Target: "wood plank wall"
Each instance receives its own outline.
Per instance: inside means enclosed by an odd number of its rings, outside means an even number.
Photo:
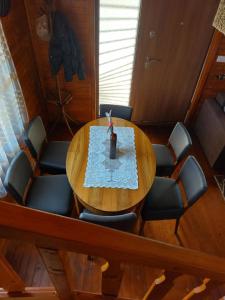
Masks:
[[[202,99],[204,99],[208,97],[212,97],[216,95],[218,91],[225,91],[225,62],[216,62],[217,56],[225,56],[225,36],[223,35],[218,48],[217,51],[215,59],[210,71],[209,75],[207,79],[204,87],[202,93]],[[223,80],[219,80],[217,76],[224,74],[224,78]]]
[[[63,72],[60,72],[60,78],[61,88],[70,91],[73,98],[71,102],[66,106],[66,110],[72,118],[80,121],[85,122],[95,118],[95,99],[96,90],[95,83],[95,1],[91,0],[56,0],[55,2],[56,8],[63,12],[67,17],[74,31],[84,57],[84,60],[86,76],[85,80],[78,80],[77,76],[74,76],[73,81],[68,83],[65,82]],[[33,45],[40,78],[45,97],[46,102],[49,100],[55,100],[54,94],[56,85],[55,80],[51,75],[48,57],[48,42],[43,41],[36,35],[36,21],[40,14],[40,7],[43,2],[42,0],[24,0],[30,27]],[[48,118],[54,119],[57,111],[56,106],[52,104],[48,104]]]
[[[35,62],[33,52],[30,35],[29,28],[26,16],[26,12],[23,1],[19,0],[14,0],[16,1],[11,1],[11,8],[10,12],[6,17],[2,17],[1,19],[3,27],[9,47],[17,72],[24,96],[29,116],[30,119],[39,114],[41,114],[44,118],[45,111],[44,106],[42,102],[43,96],[40,89],[40,83]]]

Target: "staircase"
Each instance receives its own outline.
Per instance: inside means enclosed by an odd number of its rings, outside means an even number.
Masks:
[[[47,300],[54,299],[69,300],[76,299],[80,300],[115,299],[123,300],[130,299],[137,299],[132,293],[123,293],[123,281],[127,279],[128,270],[140,270],[144,272],[146,268],[151,270],[147,287],[139,299],[148,300],[174,300],[178,299],[186,300],[190,299],[215,300],[210,295],[212,290],[225,283],[225,259],[207,254],[203,252],[193,250],[122,232],[73,219],[37,211],[14,204],[1,201],[0,206],[0,238],[2,239],[0,261],[0,298],[9,299],[13,298],[28,300],[32,298],[36,300],[43,299]],[[54,286],[49,288],[41,288],[26,287],[23,281],[6,259],[4,255],[4,240],[14,239],[34,244],[38,250]],[[72,252],[84,254],[93,257],[93,262],[99,269],[100,290],[96,294],[85,291],[79,291],[74,288],[74,269],[77,265],[71,262]],[[135,290],[135,279],[130,286],[130,290]],[[192,279],[187,287],[187,277]],[[129,294],[129,298],[122,295]],[[219,300],[223,298],[214,298]]]

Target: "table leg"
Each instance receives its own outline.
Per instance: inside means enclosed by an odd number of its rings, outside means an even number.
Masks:
[[[134,233],[140,235],[142,230],[144,229],[140,227],[143,227],[143,223],[141,217],[141,212],[145,201],[145,197],[134,209],[135,214],[136,212],[137,217],[137,221],[134,228]]]
[[[83,206],[80,202],[76,194],[74,192],[74,206],[73,213],[72,213],[75,218],[79,218],[80,213],[82,212],[84,207]]]

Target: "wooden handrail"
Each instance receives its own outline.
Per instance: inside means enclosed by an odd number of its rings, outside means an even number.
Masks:
[[[225,282],[225,259],[198,251],[184,248],[149,239],[132,234],[125,233],[100,226],[65,217],[55,215],[30,209],[25,207],[2,201],[0,204],[0,237],[9,239],[11,238],[33,243],[37,245],[38,247],[71,251],[102,257],[110,260],[135,264],[142,264],[171,271],[211,278],[215,280]]]

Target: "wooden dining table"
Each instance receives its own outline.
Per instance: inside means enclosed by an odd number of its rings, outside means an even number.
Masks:
[[[136,155],[138,179],[138,188],[136,189],[113,188],[95,187],[84,187],[85,174],[88,157],[89,136],[90,126],[108,126],[108,122],[107,118],[99,118],[88,123],[81,128],[74,136],[70,144],[67,155],[66,164],[66,170],[69,182],[76,198],[82,206],[95,213],[102,214],[119,214],[137,209],[142,203],[150,189],[155,176],[156,166],[156,159],[150,140],[141,129],[131,122],[118,118],[112,118],[114,126],[123,127],[132,127],[134,131],[136,151]]]

